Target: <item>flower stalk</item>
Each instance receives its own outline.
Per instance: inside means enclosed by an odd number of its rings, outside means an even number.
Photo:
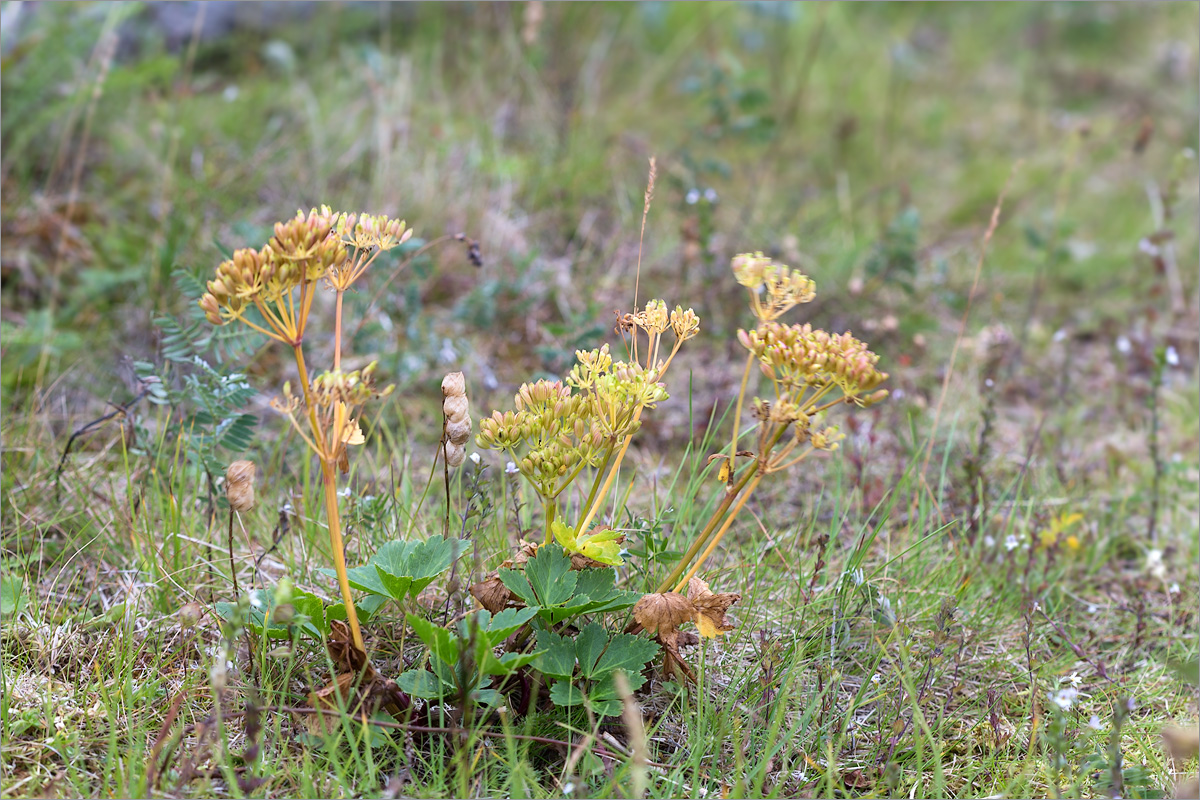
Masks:
[[[360,370],[344,373],[341,368],[344,293],[355,283],[382,252],[402,244],[413,234],[404,222],[383,216],[337,213],[324,206],[275,225],[272,238],[261,249],[243,248],[219,266],[199,304],[214,326],[238,322],[292,348],[302,395],[296,398],[287,382],[283,388],[283,398],[271,402],[286,418],[320,462],[331,553],[354,647],[365,655],[366,651],[348,579],[338,505],[338,473],[349,472],[348,447],[365,441],[357,418],[367,400],[387,395],[393,387],[377,390],[374,381],[375,362]],[[302,345],[317,286],[323,280],[335,293],[333,369],[311,379]],[[247,315],[250,308],[256,309],[263,324]],[[297,411],[304,419],[303,426],[297,418]]]

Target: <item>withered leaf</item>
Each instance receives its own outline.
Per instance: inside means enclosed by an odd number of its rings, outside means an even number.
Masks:
[[[367,664],[361,675],[356,672],[340,672],[330,684],[309,694],[308,705],[319,712],[336,711],[339,707],[339,698],[345,699],[347,708],[353,715],[364,711],[369,714],[382,708],[397,716],[410,705],[410,700],[393,680],[383,678],[372,665]],[[336,725],[337,717],[327,713],[310,714],[305,721],[311,733],[329,732]]]
[[[1162,730],[1161,734],[1171,757],[1178,762],[1184,762],[1200,753],[1200,728],[1195,727],[1185,728],[1174,726],[1167,726]]]
[[[538,546],[537,542],[532,542],[522,539],[519,543],[517,551],[512,558],[505,560],[500,566],[500,568],[513,568],[522,565],[535,556]]]
[[[469,589],[470,594],[487,610],[494,615],[509,607],[521,605],[517,596],[508,589],[497,575],[493,575],[484,580],[473,584]]]
[[[339,707],[338,698],[348,698],[353,690],[357,676],[357,672],[343,672],[338,674],[330,684],[309,694],[308,701],[309,706],[320,712],[325,711],[336,711]],[[323,713],[307,715],[306,720],[307,728],[311,734],[326,734],[332,731],[337,725],[337,717]]]
[[[367,663],[366,653],[358,649],[354,644],[350,630],[347,624],[340,620],[332,620],[330,635],[327,641],[327,649],[338,671],[356,673],[362,669]]]
[[[578,571],[593,568],[611,568],[612,565],[593,559],[580,553],[570,552],[571,570]],[[624,537],[620,537],[617,541],[624,542]]]
[[[677,627],[685,622],[695,619],[696,609],[693,603],[686,596],[673,592],[645,594],[632,609],[634,620],[648,632],[662,635],[674,632]]]
[[[701,636],[712,638],[733,629],[735,625],[726,618],[726,613],[730,606],[741,600],[740,593],[713,593],[707,582],[694,576],[689,582],[688,597],[696,609],[696,624]]]
[[[660,633],[655,637],[663,649],[663,661],[662,672],[665,678],[674,679],[680,676],[694,683],[696,679],[695,675],[689,666],[679,653],[678,649],[680,642],[680,632],[673,630],[665,633]]]

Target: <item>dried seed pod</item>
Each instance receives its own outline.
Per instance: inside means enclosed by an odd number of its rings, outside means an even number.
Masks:
[[[452,467],[460,466],[465,457],[465,445],[471,434],[472,422],[469,412],[469,404],[466,394],[465,379],[462,372],[454,372],[446,375],[442,381],[443,405],[443,412],[446,418],[444,452],[447,464]]]
[[[244,460],[239,460],[231,463],[227,470],[225,487],[227,500],[232,508],[240,513],[250,510],[254,503],[254,482],[256,471],[256,466],[252,461]]]
[[[444,378],[441,385],[443,396],[447,397],[465,396],[465,378],[463,372],[456,372],[448,373]]]
[[[446,437],[453,445],[464,445],[470,436],[472,428],[472,421],[469,415],[465,415],[465,419],[457,421],[448,421],[446,427]]]
[[[465,459],[465,447],[448,441],[444,445],[444,453],[447,465],[453,469],[461,465]]]
[[[443,406],[443,411],[446,417],[452,421],[461,421],[467,417],[469,405],[465,395],[447,397],[444,401]]]

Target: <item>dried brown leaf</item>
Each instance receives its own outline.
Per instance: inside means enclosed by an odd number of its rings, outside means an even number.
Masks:
[[[612,565],[601,562],[586,556],[580,553],[570,552],[571,569],[577,571],[593,568],[600,568],[611,569]],[[624,537],[618,537],[617,542],[619,543],[624,541]]]
[[[512,558],[506,560],[499,566],[502,568],[514,568],[522,565],[535,555],[538,547],[537,542],[532,542],[522,539],[519,543],[517,551]]]
[[[350,630],[347,624],[340,620],[332,620],[330,636],[327,642],[327,648],[338,672],[358,673],[367,663],[366,653],[356,647],[353,641]]]
[[[726,618],[726,613],[730,606],[741,600],[740,593],[713,593],[707,582],[694,576],[689,582],[688,591],[688,598],[693,604],[696,610],[696,624],[701,636],[712,638],[733,629],[735,625]]]
[[[645,630],[662,636],[674,632],[677,627],[685,622],[695,620],[696,609],[693,603],[686,596],[673,592],[646,594],[634,606],[632,612],[635,621]]]
[[[680,634],[677,630],[656,635],[656,639],[662,647],[664,657],[662,669],[663,676],[668,679],[686,679],[694,683],[696,679],[695,675],[688,664],[679,653]]]
[[[484,608],[493,614],[496,614],[508,607],[521,605],[518,598],[506,587],[498,576],[494,574],[486,579],[470,586],[469,592]]]
[[[1178,762],[1184,762],[1200,753],[1200,727],[1194,727],[1186,728],[1174,726],[1167,726],[1162,731],[1162,736],[1171,757]]]

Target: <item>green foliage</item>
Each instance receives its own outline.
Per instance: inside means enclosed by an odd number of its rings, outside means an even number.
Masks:
[[[640,599],[640,593],[620,590],[615,587],[616,570],[601,568],[572,570],[570,559],[560,546],[552,544],[539,547],[533,558],[526,562],[524,571],[509,569],[499,569],[499,576],[504,585],[528,606],[536,609],[537,615],[545,625],[552,625],[580,615],[615,611],[630,607]]]
[[[408,623],[429,649],[429,669],[408,670],[399,677],[398,684],[406,692],[425,699],[466,698],[483,705],[493,705],[502,697],[496,689],[486,686],[493,678],[504,677],[531,663],[540,655],[540,651],[529,653],[508,652],[498,658],[492,651],[535,616],[536,608],[506,609],[494,616],[484,609],[460,621],[451,629],[438,626],[422,617],[409,613],[406,617]]]
[[[222,473],[230,455],[245,451],[252,445],[258,418],[242,410],[256,394],[244,375],[222,366],[224,358],[246,355],[254,338],[207,325],[195,302],[205,291],[204,282],[186,270],[176,269],[173,274],[181,293],[188,301],[188,315],[183,323],[167,315],[154,319],[161,336],[162,365],[139,361],[134,364],[137,375],[145,384],[150,403],[171,407],[173,412],[165,441],[184,440],[186,459],[212,475]]]
[[[7,617],[19,615],[25,608],[27,601],[25,589],[25,580],[20,576],[13,574],[8,574],[0,578],[0,615]]]
[[[306,591],[292,590],[290,602],[280,603],[276,589],[259,589],[250,591],[247,599],[248,606],[241,615],[242,620],[257,639],[265,634],[268,639],[291,639],[294,632],[298,631],[318,640],[329,637],[332,620],[346,620],[345,606],[340,602],[327,605],[318,597]],[[384,601],[380,598],[368,597],[356,606],[360,619],[365,621],[374,615]],[[215,607],[218,615],[228,622],[239,618],[237,603],[218,602]],[[281,610],[290,605],[290,611]]]
[[[621,703],[613,681],[616,670],[625,671],[631,688],[636,689],[644,684],[643,669],[658,654],[659,646],[653,642],[637,636],[623,633],[611,634],[599,623],[589,623],[574,638],[561,636],[548,630],[540,630],[537,635],[538,647],[542,652],[533,665],[547,677],[554,679],[549,695],[557,705],[566,707],[587,704],[599,716],[615,716],[621,712]]]
[[[457,560],[465,550],[462,540],[453,538],[445,540],[440,533],[422,541],[392,541],[380,548],[365,565],[347,571],[351,587],[400,603],[408,596],[414,598]],[[334,574],[333,570],[320,570],[326,574]]]

